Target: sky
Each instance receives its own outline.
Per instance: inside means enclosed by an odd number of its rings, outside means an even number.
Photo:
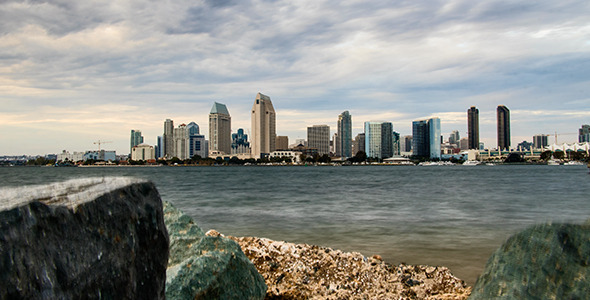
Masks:
[[[250,111],[257,93],[261,92],[271,98],[277,115],[277,135],[288,135],[291,141],[306,137],[307,126],[328,124],[335,133],[338,114],[346,110],[352,115],[354,135],[363,131],[364,121],[389,121],[402,136],[411,134],[412,120],[439,117],[445,140],[454,129],[467,138],[467,109],[476,105],[480,114],[480,139],[488,147],[496,147],[496,106],[505,104],[511,111],[512,144],[532,140],[533,134],[558,134],[559,143],[577,141],[577,130],[590,121],[590,1],[549,0],[527,1],[450,0],[446,1],[361,1],[179,0],[169,1],[135,0],[119,1],[89,0],[21,1],[1,0],[0,8],[0,155],[41,155],[51,153],[97,150],[97,140],[106,141],[100,148],[129,154],[130,130],[141,130],[146,143],[155,145],[166,119],[174,120],[175,126],[194,121],[208,137],[208,114],[215,101],[226,104],[232,118],[232,130],[250,129]]]

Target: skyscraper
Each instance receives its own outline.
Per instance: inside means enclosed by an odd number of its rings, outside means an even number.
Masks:
[[[404,143],[403,152],[412,152],[412,144],[413,136],[411,135],[408,135],[404,136]]]
[[[498,149],[503,150],[509,150],[511,145],[510,126],[510,112],[507,107],[503,105],[499,105],[497,108],[497,139]]]
[[[440,136],[441,132],[440,122],[440,118],[432,118],[430,119],[413,121],[413,139],[412,141],[413,155],[417,156],[426,157],[433,159],[441,159],[441,140]]]
[[[391,122],[365,122],[365,146],[367,157],[371,157],[378,158],[382,159],[391,157],[394,155],[393,126]]]
[[[187,126],[188,133],[189,137],[189,158],[191,158],[196,155],[197,155],[203,158],[208,157],[208,148],[206,143],[205,136],[200,134],[200,130],[198,125],[194,122],[190,122]]]
[[[131,130],[130,143],[130,151],[132,151],[133,147],[134,147],[142,143],[143,143],[143,137],[140,130]]]
[[[590,125],[582,125],[580,129],[579,130],[579,134],[578,141],[581,143],[586,142],[590,142]]]
[[[276,139],[276,149],[274,150],[287,150],[289,149],[289,145],[288,136],[277,136]]]
[[[455,130],[453,131],[452,131],[449,137],[449,141],[448,139],[449,144],[459,144],[460,138],[460,136],[459,131]]]
[[[231,154],[241,154],[250,153],[250,144],[248,141],[248,135],[244,134],[244,130],[240,127],[237,131],[237,133],[233,133],[232,135]]]
[[[251,117],[252,130],[251,134],[252,142],[252,156],[255,158],[260,158],[265,155],[269,154],[276,149],[276,120],[275,111],[270,98],[268,96],[258,93],[253,105]]]
[[[352,121],[350,113],[347,111],[345,111],[338,116],[337,128],[337,132],[338,140],[337,138],[338,145],[336,145],[336,155],[344,157],[352,157]]]
[[[163,148],[164,148],[162,152],[164,157],[168,159],[170,159],[175,156],[174,141],[173,133],[174,127],[173,121],[170,119],[166,119],[165,124],[164,122],[163,144]]]
[[[471,106],[467,112],[468,116],[468,134],[469,146],[468,144],[469,149],[479,149],[479,110],[475,106]]]
[[[209,116],[209,151],[219,151],[227,154],[231,154],[231,118],[228,110],[225,104],[214,102],[211,110]]]
[[[354,157],[358,152],[366,152],[365,145],[365,133],[359,133],[355,138],[352,145],[353,145],[353,150],[352,152]]]
[[[314,125],[311,127],[307,127],[307,143],[309,148],[313,148],[317,149],[319,155],[328,154],[330,153],[330,127],[327,125]]]
[[[542,149],[547,146],[548,146],[548,136],[543,134],[539,134],[541,135],[534,135],[533,138],[533,148],[536,149]]]
[[[189,132],[186,124],[181,124],[178,128],[174,128],[173,132],[173,136],[174,146],[175,152],[173,156],[183,160],[190,158],[189,147]]]

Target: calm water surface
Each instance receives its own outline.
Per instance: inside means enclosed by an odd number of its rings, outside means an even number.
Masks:
[[[590,218],[590,176],[585,166],[555,166],[500,165],[496,166],[438,166],[424,167],[402,166],[305,167],[150,167],[59,168],[41,167],[0,167],[0,186],[15,186],[46,183],[81,177],[126,176],[145,178],[154,181],[163,199],[172,203],[193,217],[204,230],[215,229],[227,235],[267,237],[271,239],[327,246],[347,251],[358,251],[367,256],[378,254],[391,263],[442,265],[451,268],[454,274],[469,284],[473,284],[490,254],[510,235],[533,224],[548,222],[566,222],[581,223]]]

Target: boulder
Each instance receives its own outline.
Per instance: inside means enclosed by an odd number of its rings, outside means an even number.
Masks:
[[[474,287],[470,299],[490,299],[503,298],[526,299],[587,299],[590,295],[590,224],[583,225],[565,224],[552,224],[540,225],[529,228],[509,238],[489,259],[482,274],[478,279]]]
[[[214,236],[208,236],[195,224],[191,218],[175,208],[170,203],[164,202],[164,209],[165,221],[170,237],[170,255],[167,273],[166,294],[167,299],[264,299],[266,292],[266,286],[263,278],[244,254],[237,243],[220,235]]]
[[[94,178],[78,179],[47,185],[0,189],[0,299],[68,299],[91,298],[122,299],[163,299],[165,295],[165,273],[168,257],[168,237],[164,223],[160,196],[152,182],[120,177],[116,178]]]

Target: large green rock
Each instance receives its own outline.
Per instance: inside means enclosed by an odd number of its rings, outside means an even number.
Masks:
[[[590,299],[590,224],[583,225],[559,224],[540,225],[525,230],[511,237],[490,257],[482,274],[478,279],[473,289],[470,299]]]
[[[267,288],[263,278],[257,271],[255,267],[244,254],[238,244],[232,240],[219,236],[208,236],[195,224],[191,218],[172,206],[170,203],[164,202],[164,217],[170,240],[170,253],[167,273],[166,290],[166,299],[264,299]]]

